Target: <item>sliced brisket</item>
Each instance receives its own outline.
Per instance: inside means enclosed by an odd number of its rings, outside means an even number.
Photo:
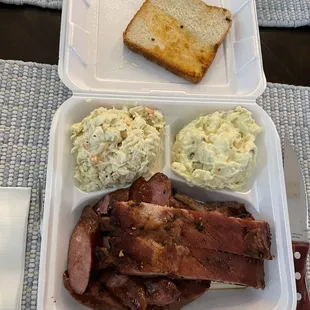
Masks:
[[[166,278],[155,278],[153,279],[144,279],[143,283],[146,289],[147,301],[148,305],[166,306],[167,305],[179,301],[181,293],[176,286],[173,281]]]
[[[201,281],[181,280],[174,280],[174,282],[178,289],[181,293],[180,299],[170,304],[163,307],[153,306],[148,307],[147,310],[178,310],[197,299],[198,298],[202,295],[208,290],[210,286],[210,282],[208,281]]]
[[[145,310],[147,306],[147,300],[145,295],[145,291],[143,285],[135,283],[132,278],[125,275],[121,275],[117,274],[115,270],[105,270],[100,277],[99,282],[103,284],[112,295],[122,302],[122,304],[132,310]]]
[[[97,310],[124,310],[128,309],[119,301],[111,295],[109,291],[105,290],[100,284],[100,283],[92,280],[90,281],[86,291],[82,294],[77,294],[71,286],[67,270],[63,275],[63,280],[64,286],[72,297],[81,304],[92,309]]]

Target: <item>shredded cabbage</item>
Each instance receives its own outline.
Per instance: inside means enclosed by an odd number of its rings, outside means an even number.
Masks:
[[[138,177],[149,174],[161,150],[162,144],[163,131],[165,123],[162,113],[142,106],[138,106],[130,109],[124,108],[120,110],[116,109],[98,108],[80,122],[71,126],[71,139],[73,143],[72,153],[76,155],[76,162],[75,177],[79,182],[80,189],[88,192],[110,187],[127,185],[133,182]]]

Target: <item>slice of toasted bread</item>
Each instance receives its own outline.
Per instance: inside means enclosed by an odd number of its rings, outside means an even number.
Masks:
[[[177,75],[195,83],[200,82],[213,61],[219,46],[225,38],[227,33],[231,26],[232,20],[231,12],[223,8],[206,5],[202,0],[146,0],[129,24],[123,35],[124,44],[133,51],[140,54]]]

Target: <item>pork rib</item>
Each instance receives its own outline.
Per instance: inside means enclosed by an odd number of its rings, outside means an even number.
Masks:
[[[205,203],[199,202],[183,194],[175,193],[172,203],[179,208],[189,209],[190,210],[203,212],[210,211],[217,211],[228,217],[245,218],[254,220],[251,214],[245,208],[244,204],[235,201],[217,202],[209,202]]]
[[[202,212],[166,207],[144,203],[137,204],[133,202],[116,202],[111,212],[110,223],[113,230],[112,235],[115,236],[137,235],[148,236],[152,239],[161,238],[168,238],[180,245],[191,248],[197,248],[217,250],[235,254],[243,255],[259,259],[272,259],[270,252],[270,233],[269,226],[267,222],[227,217],[217,212]]]
[[[101,261],[109,261],[109,264],[115,265],[121,274],[146,277],[153,276],[168,276],[171,278],[205,280],[216,281],[250,286],[263,289],[264,287],[264,262],[258,259],[250,258],[240,255],[206,249],[189,248],[173,244],[163,245],[147,237],[135,237],[130,235],[126,237],[112,237],[110,241],[111,245],[110,251],[102,250]]]

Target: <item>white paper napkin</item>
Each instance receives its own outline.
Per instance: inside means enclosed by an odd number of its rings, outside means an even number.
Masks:
[[[24,269],[25,253],[27,229],[27,223],[31,192],[31,188],[0,188],[0,309],[11,310],[20,309],[21,305],[21,300],[23,285]]]

